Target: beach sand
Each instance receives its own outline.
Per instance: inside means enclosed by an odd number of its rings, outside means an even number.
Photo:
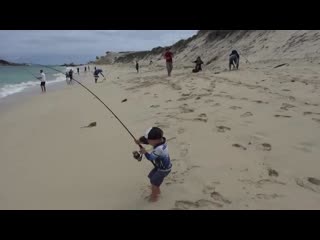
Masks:
[[[0,154],[0,209],[217,209],[320,209],[320,187],[314,178],[320,179],[320,130],[319,61],[292,60],[285,61],[290,65],[274,68],[284,62],[276,61],[243,63],[238,71],[215,71],[206,69],[198,74],[192,73],[190,68],[174,68],[171,78],[167,77],[164,65],[157,67],[141,67],[141,73],[137,74],[133,65],[118,65],[102,66],[107,76],[105,81],[95,84],[92,75],[80,75],[80,79],[110,107],[137,137],[141,136],[149,126],[158,126],[162,128],[167,138],[173,165],[172,171],[161,187],[162,195],[157,203],[149,203],[146,199],[150,190],[147,176],[153,165],[145,159],[138,163],[132,156],[132,151],[138,150],[131,137],[119,123],[96,99],[77,84],[56,91],[38,95],[16,105],[0,114]],[[80,128],[95,121],[98,126],[91,128]]]

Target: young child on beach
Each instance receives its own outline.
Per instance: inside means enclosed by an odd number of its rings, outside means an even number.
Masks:
[[[160,128],[152,127],[147,130],[146,135],[139,138],[141,139],[136,140],[136,144],[150,144],[153,148],[152,152],[149,154],[143,146],[140,150],[140,153],[144,154],[147,159],[153,163],[154,167],[149,174],[148,177],[150,179],[151,187],[151,194],[149,200],[153,202],[157,201],[160,193],[160,186],[165,178],[171,171],[172,164],[171,163],[167,145],[165,136],[163,138],[163,132]]]

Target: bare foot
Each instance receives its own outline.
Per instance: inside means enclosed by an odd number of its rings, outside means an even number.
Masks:
[[[157,202],[158,200],[158,195],[154,196],[155,195],[150,195],[149,200],[149,202]]]

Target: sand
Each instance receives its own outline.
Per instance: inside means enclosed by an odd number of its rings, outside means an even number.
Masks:
[[[190,68],[176,67],[169,79],[166,74],[164,66],[141,66],[141,73],[137,74],[133,65],[123,65],[101,66],[108,72],[106,81],[94,85],[92,75],[80,75],[80,79],[102,99],[139,138],[149,126],[158,126],[163,129],[167,138],[173,165],[172,172],[165,180],[161,188],[162,193],[158,203],[149,203],[146,199],[150,190],[147,175],[153,166],[145,159],[138,163],[132,156],[132,150],[138,150],[132,139],[112,115],[97,101],[77,84],[66,86],[61,90],[39,94],[14,106],[0,115],[0,153],[0,209],[197,209],[201,210],[248,209],[320,209],[320,188],[315,181],[307,178],[320,179],[320,137],[319,58],[310,63],[302,59],[286,60],[289,65],[273,68],[285,62],[279,60],[260,62],[241,63],[239,71],[214,70],[206,69],[199,73],[192,73]],[[95,121],[98,126],[91,128],[80,128]]]

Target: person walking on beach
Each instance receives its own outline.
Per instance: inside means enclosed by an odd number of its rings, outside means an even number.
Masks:
[[[99,79],[99,74],[101,74],[104,78],[106,77],[102,74],[102,70],[100,69],[96,69],[94,72],[95,83],[97,83],[98,77]]]
[[[156,127],[152,127],[147,130],[146,134],[139,139],[134,142],[139,145],[142,144],[148,144],[154,147],[151,153],[148,153],[144,147],[140,148],[140,153],[145,155],[146,158],[153,163],[154,167],[150,172],[148,176],[150,180],[151,186],[151,193],[149,201],[153,202],[157,201],[160,194],[160,187],[164,180],[169,174],[171,171],[172,166],[165,137],[163,136],[163,132],[160,128]]]
[[[138,74],[139,72],[139,64],[137,60],[136,62],[136,68]]]
[[[79,68],[77,68],[77,72],[79,76]]]
[[[166,69],[167,67],[168,76],[171,76],[171,74],[173,67],[173,54],[170,50],[170,48],[166,48],[166,52],[164,53],[164,57],[166,60]]]
[[[229,69],[231,72],[231,66],[232,64],[234,70],[235,66],[237,70],[239,67],[239,63],[240,57],[237,51],[235,50],[233,50],[229,56]]]
[[[41,76],[37,78],[42,82],[40,84],[42,92],[46,92],[46,85],[45,87],[46,81],[46,76],[44,72],[42,71],[44,70],[40,70],[40,72]]]

